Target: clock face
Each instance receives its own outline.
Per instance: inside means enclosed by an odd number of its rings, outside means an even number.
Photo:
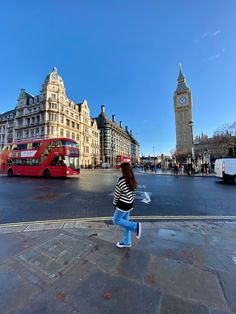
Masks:
[[[187,99],[186,96],[181,96],[180,98],[179,96],[178,103],[180,105],[185,105],[187,103]]]

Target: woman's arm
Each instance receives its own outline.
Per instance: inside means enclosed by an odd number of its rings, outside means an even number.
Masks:
[[[121,194],[120,182],[118,181],[114,191],[113,200],[113,206],[116,207],[116,206]]]

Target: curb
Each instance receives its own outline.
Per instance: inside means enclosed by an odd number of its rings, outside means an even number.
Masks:
[[[112,217],[96,217],[92,218],[83,218],[50,220],[40,221],[25,222],[13,223],[0,224],[0,234],[21,232],[40,231],[60,229],[103,229],[107,230],[114,227],[112,223],[107,223],[112,221]],[[195,222],[199,221],[207,223],[208,222],[227,222],[236,223],[236,216],[131,216],[132,220],[136,220],[147,221],[142,223],[146,224],[151,225],[155,227],[155,223],[166,222],[178,222],[182,221],[189,222]]]

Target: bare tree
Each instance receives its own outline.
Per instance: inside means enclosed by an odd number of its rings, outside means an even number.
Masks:
[[[226,124],[222,127],[215,131],[213,137],[213,141],[215,145],[221,147],[222,149],[222,151],[228,151],[228,155],[232,157],[236,157],[236,120],[234,123],[230,124]]]

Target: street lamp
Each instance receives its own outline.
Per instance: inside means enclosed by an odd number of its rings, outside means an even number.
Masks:
[[[115,144],[113,143],[111,144],[112,152],[112,168],[114,165],[114,154]]]
[[[192,153],[192,158],[194,162],[195,160],[194,145],[193,136],[193,123],[194,125],[193,121],[189,121],[189,125],[191,130],[191,139]]]

